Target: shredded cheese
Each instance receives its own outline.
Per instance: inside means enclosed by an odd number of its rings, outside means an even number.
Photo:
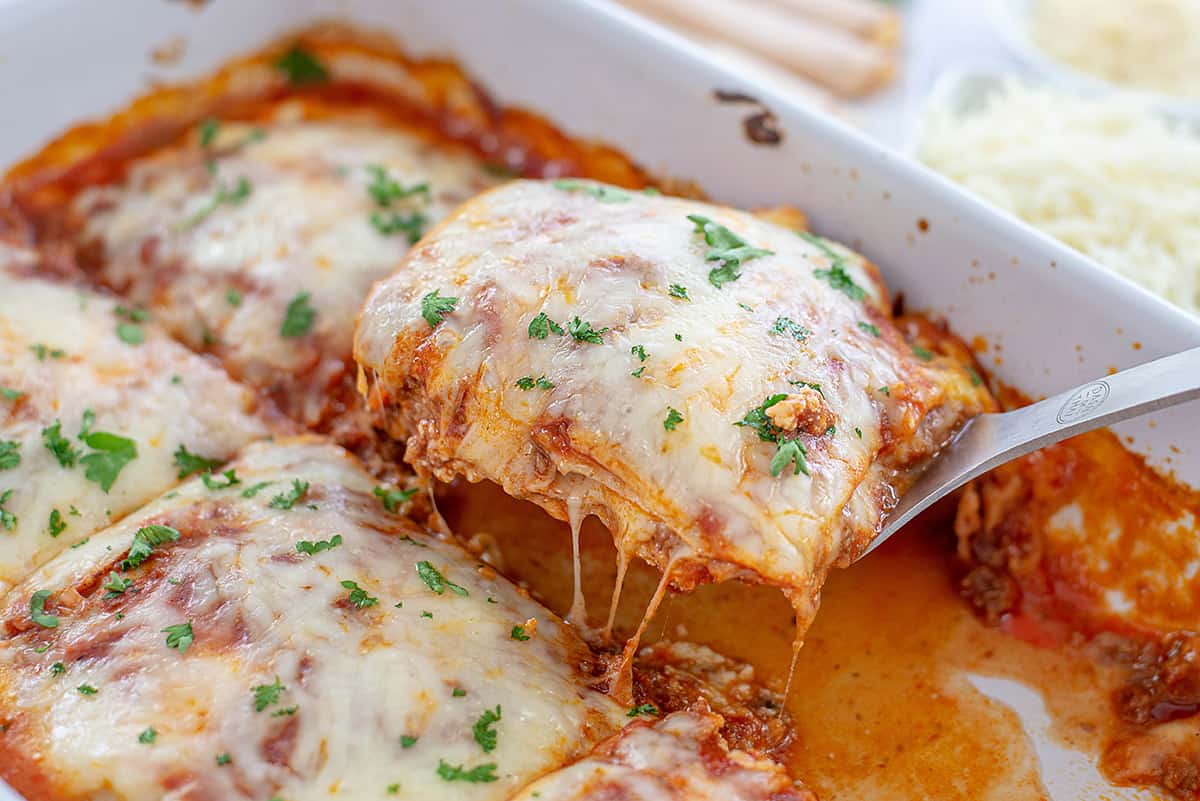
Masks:
[[[964,114],[943,108],[930,111],[918,158],[979,195],[1018,216],[1109,268],[1193,313],[1200,313],[1200,139],[1184,128],[1171,125],[1129,101],[1086,99],[1049,89],[1028,87],[1012,82],[988,98],[981,109]]]
[[[1034,43],[1050,56],[1083,72],[1126,87],[1159,92],[1183,97],[1200,98],[1200,3],[1196,0],[1038,0],[1030,9],[1029,34]]]

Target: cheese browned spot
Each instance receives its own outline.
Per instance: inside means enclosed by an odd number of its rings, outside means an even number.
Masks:
[[[673,714],[656,723],[640,719],[597,748],[591,756],[543,778],[514,797],[511,801],[678,801],[816,801],[816,796],[791,780],[779,765],[738,750],[730,750],[718,733],[722,718],[712,714],[682,712]]]
[[[570,628],[463,551],[385,510],[373,493],[374,482],[346,452],[313,437],[253,446],[232,465],[244,484],[214,492],[195,479],[35,571],[4,600],[0,659],[0,777],[31,798],[242,799],[380,798],[397,781],[408,799],[504,799],[534,778],[584,754],[627,721],[626,710],[590,687],[592,655]],[[137,531],[148,526],[170,526],[180,537],[155,546],[140,567],[121,570]],[[30,621],[30,597],[49,590],[44,612],[58,618],[54,629]],[[164,628],[190,623],[193,642],[170,647]],[[536,618],[536,637],[512,639],[511,628]],[[453,767],[496,779],[476,782],[454,778]],[[107,590],[112,574],[133,584],[117,594]],[[150,727],[156,732],[152,745],[138,739]],[[320,548],[297,549],[300,542],[328,544]],[[268,482],[249,499],[243,490]]]
[[[677,198],[596,191],[525,181],[495,189],[463,205],[374,290],[359,320],[355,346],[370,404],[395,437],[408,439],[407,460],[441,478],[491,479],[515,496],[531,499],[562,520],[599,515],[623,550],[637,553],[667,573],[678,587],[734,577],[788,587],[803,619],[812,613],[826,571],[862,552],[910,476],[970,416],[992,406],[985,388],[973,386],[968,369],[950,358],[918,358],[891,320],[890,302],[873,266],[842,246],[771,224],[744,212]],[[456,309],[433,328],[420,315],[421,298],[433,290],[459,298]],[[523,392],[515,383],[522,376],[545,376],[552,388]],[[774,423],[769,408],[783,401],[787,412],[786,429]],[[670,293],[673,284],[688,288],[688,302]],[[682,417],[668,429],[671,409]]]
[[[372,282],[392,271],[411,244],[411,238],[432,226],[454,206],[494,182],[473,156],[402,131],[352,122],[282,121],[257,127],[229,122],[203,129],[186,144],[135,160],[122,183],[85,190],[75,201],[71,212],[82,220],[77,236],[83,253],[100,280],[137,303],[153,307],[168,329],[192,347],[216,352],[233,376],[270,393],[283,409],[310,426],[325,424],[345,400],[342,388],[350,358],[353,321]]]
[[[245,444],[268,433],[265,423],[256,415],[256,398],[207,360],[193,354],[164,335],[155,320],[96,293],[13,274],[0,267],[0,386],[9,391],[0,401],[0,440],[17,443],[20,463],[0,471],[0,496],[9,495],[1,505],[12,517],[0,529],[0,588],[174,485],[180,468],[174,459],[180,449],[220,464]],[[86,429],[100,438],[86,441],[79,436]]]

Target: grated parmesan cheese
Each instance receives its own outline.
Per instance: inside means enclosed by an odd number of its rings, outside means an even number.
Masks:
[[[1200,314],[1200,138],[1181,126],[1173,126],[1128,101],[1087,99],[1043,88],[1032,88],[1013,82],[988,97],[980,109],[963,114],[943,108],[930,111],[918,155],[921,160],[974,192],[1117,272],[1194,314]]]
[[[1200,0],[1037,0],[1030,9],[1029,34],[1034,43],[1048,55],[1087,74],[1127,87],[1191,98],[1200,98]]]

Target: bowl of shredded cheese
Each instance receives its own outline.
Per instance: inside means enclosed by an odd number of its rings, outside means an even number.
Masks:
[[[1188,121],[1148,110],[1146,104],[1128,96],[1074,91],[985,73],[958,72],[946,75],[932,93],[912,147],[917,158],[971,191],[1083,253],[1098,264],[1137,283],[1195,315],[1200,315],[1200,130]]]
[[[1049,78],[1085,87],[1103,87],[1144,98],[1176,113],[1200,118],[1200,0],[988,0],[990,16],[1002,37],[1021,59]]]

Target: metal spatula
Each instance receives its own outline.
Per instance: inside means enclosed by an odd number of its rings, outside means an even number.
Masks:
[[[1007,462],[1070,437],[1149,412],[1200,398],[1200,348],[1195,348],[1110,375],[1014,411],[981,415],[970,420],[902,497],[885,522],[884,528],[863,555],[871,552],[927,507],[980,475]]]

